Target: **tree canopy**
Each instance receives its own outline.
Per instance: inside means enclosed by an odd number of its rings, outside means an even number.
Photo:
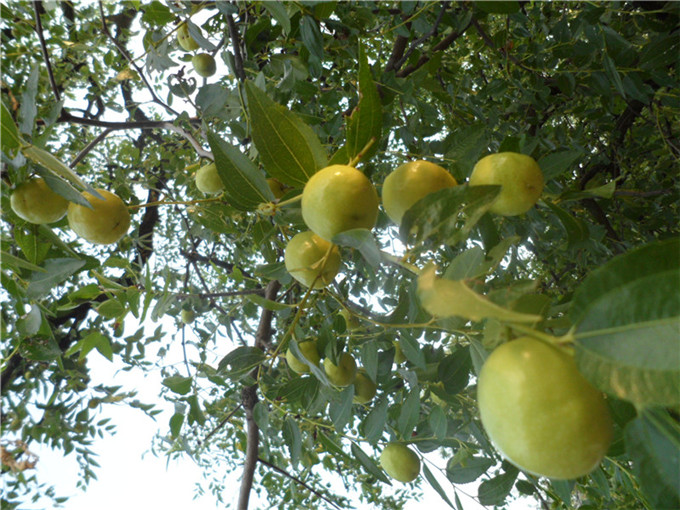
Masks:
[[[170,423],[161,423],[156,450],[172,457],[190,455],[205,468],[204,487],[222,501],[224,472],[242,472],[238,509],[247,509],[250,491],[257,490],[275,508],[348,508],[350,496],[369,508],[399,508],[428,483],[451,508],[461,508],[456,486],[477,480],[479,503],[499,507],[518,497],[534,498],[542,508],[677,508],[680,504],[680,292],[678,165],[680,159],[679,4],[672,2],[256,2],[137,0],[125,2],[6,2],[2,4],[2,507],[19,508],[35,493],[62,500],[36,476],[32,445],[43,444],[78,457],[83,489],[97,473],[91,442],[113,428],[99,417],[100,407],[123,402],[151,415],[174,408]],[[484,361],[499,345],[527,335],[574,355],[579,373],[604,395],[613,421],[613,440],[603,461],[589,474],[572,480],[551,479],[519,469],[498,452],[480,420],[476,384]],[[459,185],[432,192],[408,208],[398,227],[381,208],[374,229],[355,228],[331,237],[343,262],[331,284],[310,289],[293,278],[283,259],[288,240],[308,229],[299,202],[305,183],[322,168],[333,164],[356,166],[380,192],[385,179],[398,165],[424,159],[444,167]],[[49,224],[34,224],[19,216],[10,195],[36,175],[74,208],[88,206],[81,192],[110,191],[122,199],[132,219],[125,235],[114,244],[94,244],[72,230],[68,216]],[[481,157],[506,151],[531,156],[541,168],[546,185],[539,201],[524,214],[503,217],[490,211],[500,186],[468,186],[469,175]],[[92,385],[87,361],[102,355],[126,370],[137,368],[164,374],[157,402],[142,402],[115,382]],[[390,441],[406,445],[423,464],[412,485],[388,477],[378,459]],[[338,364],[346,353],[355,359],[364,378],[346,386],[334,385],[323,365]],[[213,161],[218,193],[200,192],[194,175]],[[179,343],[188,354],[179,365],[166,356]],[[348,493],[335,493],[327,484],[330,476],[341,479]],[[306,340],[315,340],[320,363],[311,361]],[[308,363],[309,372],[297,373],[290,355]],[[355,401],[356,394],[375,384],[376,395]],[[143,326],[162,322],[175,325],[175,332]]]

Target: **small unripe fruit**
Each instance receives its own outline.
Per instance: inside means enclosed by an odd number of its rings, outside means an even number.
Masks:
[[[192,62],[194,69],[196,73],[203,77],[207,78],[215,74],[216,70],[216,62],[214,58],[209,54],[205,53],[201,53],[196,55],[192,58]]]
[[[177,29],[177,42],[183,49],[187,51],[191,51],[195,50],[199,48],[198,44],[189,33],[188,26],[184,23]]]
[[[393,443],[388,444],[383,450],[380,456],[380,464],[387,474],[391,477],[399,481],[406,483],[410,482],[416,479],[420,472],[420,460],[417,454],[405,445],[400,443]]]
[[[205,193],[214,194],[219,193],[224,190],[224,185],[219,175],[215,163],[211,163],[200,168],[199,169],[196,174],[195,181],[197,189]]]
[[[314,234],[311,230],[294,235],[285,248],[284,257],[285,266],[292,277],[307,287],[323,288],[333,281],[339,270],[341,263],[340,253],[338,247]]]
[[[306,341],[298,343],[298,347],[306,359],[317,367],[321,359],[316,346],[316,342],[312,340],[313,341]],[[310,371],[309,365],[296,357],[289,348],[286,353],[286,360],[291,370],[299,374],[306,373]]]
[[[113,244],[120,240],[127,232],[130,226],[131,220],[127,207],[123,201],[115,194],[103,189],[97,189],[96,191],[105,199],[100,199],[87,192],[81,193],[91,205],[92,209],[73,203],[69,203],[67,214],[70,227],[76,234],[90,242],[97,244]]]
[[[376,384],[367,376],[363,370],[356,373],[356,377],[353,384],[355,391],[353,401],[361,404],[365,404],[372,400],[375,397],[377,388]]]
[[[343,387],[348,386],[354,382],[356,376],[357,368],[355,360],[349,353],[343,353],[339,360],[339,365],[334,365],[329,357],[324,359],[324,368],[329,381],[334,385]]]

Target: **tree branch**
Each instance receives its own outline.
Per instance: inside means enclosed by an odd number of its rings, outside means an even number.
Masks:
[[[254,477],[254,473],[258,459],[259,437],[259,429],[253,415],[253,410],[258,400],[257,393],[257,384],[242,388],[241,399],[245,411],[247,427],[247,441],[246,454],[237,510],[247,510]],[[273,311],[263,308],[255,339],[255,346],[262,350],[266,350],[271,341],[271,323],[273,316]],[[274,300],[281,284],[277,280],[272,280],[265,289],[265,299]],[[258,368],[255,368],[252,374],[256,380]]]
[[[243,64],[243,60],[241,52],[239,33],[232,16],[227,14],[226,19],[233,49],[234,57],[234,70],[237,78],[241,81],[245,81],[246,77]]]
[[[334,507],[340,509],[340,507],[334,502],[308,485],[304,482],[298,478],[290,474],[281,468],[265,460],[260,457],[258,457],[257,461],[269,467],[279,473],[292,480],[311,492],[318,497],[324,500]]]
[[[35,14],[36,26],[36,30],[39,40],[44,60],[46,65],[51,86],[57,102],[61,101],[61,95],[54,76],[46,44],[43,33],[43,28],[39,10],[40,8],[38,0],[34,0],[33,5]]]
[[[402,65],[406,62],[409,57],[415,50],[419,45],[437,33],[438,27],[440,23],[444,13],[447,7],[447,3],[443,3],[442,7],[436,19],[429,32],[414,41],[399,60],[394,64],[395,69],[400,69]]]

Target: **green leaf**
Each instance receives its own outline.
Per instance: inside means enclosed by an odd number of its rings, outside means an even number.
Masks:
[[[17,330],[22,337],[31,337],[37,334],[42,323],[42,315],[39,306],[32,306],[30,311],[25,315],[19,318],[16,324]]]
[[[478,491],[478,497],[480,504],[489,506],[496,505],[501,505],[509,494],[513,486],[517,476],[517,471],[504,473],[488,480],[483,481],[479,486]]]
[[[124,305],[117,299],[110,299],[101,303],[97,308],[97,312],[103,317],[107,319],[111,319],[120,317],[126,313],[126,309]]]
[[[291,459],[290,458],[291,463],[294,467],[298,465],[301,453],[301,435],[299,427],[296,421],[289,417],[287,417],[283,425],[282,434],[290,453]]]
[[[448,505],[452,508],[454,508],[451,502],[443,489],[431,471],[426,464],[423,464],[422,469],[425,477],[432,487]]]
[[[356,443],[352,442],[351,445],[351,451],[355,458],[360,462],[367,472],[384,483],[391,485],[390,481],[373,459],[370,458]]]
[[[185,395],[190,393],[193,379],[190,377],[186,377],[178,375],[166,377],[161,383],[168,388],[173,392],[181,395]]]
[[[19,347],[19,352],[22,358],[28,360],[49,362],[58,358],[62,355],[62,351],[54,339],[55,338],[50,337],[48,338],[33,338],[23,341]]]
[[[603,64],[605,71],[614,87],[621,96],[625,99],[626,97],[626,93],[620,75],[617,70],[614,62],[609,55],[603,55]]]
[[[333,237],[332,242],[340,246],[347,246],[358,250],[369,265],[375,268],[380,266],[382,258],[380,250],[375,239],[369,230],[360,228],[358,229],[352,229],[341,233]]]
[[[1,105],[0,130],[0,140],[2,151],[8,153],[13,149],[20,147],[24,142],[18,130],[18,128],[8,108],[2,100]]]
[[[404,243],[408,243],[410,237],[413,235],[415,243],[422,243],[425,239],[434,238],[441,243],[453,245],[466,239],[471,231],[490,206],[500,191],[500,186],[474,186],[460,185],[443,189],[427,195],[407,210],[402,219],[402,223],[400,227],[400,237]]]
[[[212,131],[208,131],[207,136],[215,161],[216,168],[225,188],[225,192],[228,197],[230,205],[237,209],[245,211],[255,210],[260,203],[273,201],[274,197],[264,175],[250,159],[243,155],[240,151],[217,136]]]
[[[436,438],[442,440],[446,437],[448,428],[447,418],[445,413],[439,405],[435,405],[432,410],[428,419],[429,424]]]
[[[260,349],[253,347],[242,346],[235,349],[225,356],[218,364],[218,370],[232,378],[238,379],[248,374],[253,369],[264,361],[265,355]]]
[[[42,297],[46,295],[59,284],[75,273],[87,263],[83,260],[67,258],[47,259],[44,264],[45,272],[33,273],[26,291],[27,297],[34,299]]]
[[[180,432],[181,432],[181,428],[185,418],[182,413],[176,413],[169,419],[169,425],[172,438],[177,438]]]
[[[402,404],[397,422],[397,427],[400,433],[403,438],[409,438],[418,421],[420,413],[420,389],[416,386],[409,391],[403,404]]]
[[[519,1],[482,0],[484,1],[474,1],[475,7],[484,12],[498,14],[510,14],[518,12],[520,9]]]
[[[276,21],[283,29],[286,34],[289,34],[291,30],[291,26],[290,19],[287,12],[286,7],[284,3],[276,2],[272,2],[266,1],[262,2],[262,6],[269,12]]]
[[[446,471],[447,477],[453,484],[463,484],[473,482],[488,470],[488,469],[496,463],[491,459],[483,457],[469,457],[460,462],[453,456],[447,464]]]
[[[312,175],[326,164],[326,154],[317,135],[293,113],[272,101],[266,94],[248,80],[245,85],[248,102],[248,109],[252,126],[252,137],[263,165],[268,174],[282,182],[294,187],[302,187]]]
[[[113,361],[113,353],[110,339],[102,333],[98,331],[93,331],[71,347],[66,351],[65,355],[68,356],[80,351],[79,360],[84,360],[91,350],[95,349],[110,361]]]
[[[438,366],[438,373],[439,379],[444,385],[445,390],[449,394],[454,395],[466,388],[468,384],[471,365],[470,351],[468,347],[463,347],[457,349],[454,353],[442,359]]]
[[[545,200],[546,205],[553,211],[560,221],[565,230],[567,235],[568,245],[571,247],[589,238],[589,231],[584,222],[574,217],[568,212],[547,200]]]
[[[626,451],[633,461],[633,471],[640,482],[642,489],[652,508],[680,508],[680,486],[678,482],[680,478],[680,426],[664,410],[656,409],[643,412],[639,417],[629,423],[625,430]]]
[[[656,405],[675,406],[680,405],[680,366],[678,362],[678,341],[680,330],[680,238],[675,238],[664,241],[654,242],[616,257],[589,275],[575,293],[569,314],[576,327],[576,360],[580,370],[598,388],[641,407]]]
[[[87,183],[80,178],[80,176],[67,166],[60,160],[47,151],[33,145],[23,146],[21,150],[26,158],[42,166],[56,175],[70,181],[96,197],[104,199],[98,192]]]
[[[369,443],[374,444],[381,439],[384,430],[387,417],[388,402],[387,399],[381,398],[378,402],[374,404],[371,410],[362,421],[360,429],[362,435]]]
[[[347,120],[347,134],[346,147],[349,160],[355,159],[372,139],[373,143],[362,157],[362,161],[366,161],[377,151],[382,131],[382,106],[376,85],[373,79],[365,50],[361,44],[359,50],[359,90],[360,98],[357,105]]]
[[[573,167],[579,159],[583,158],[582,152],[577,150],[565,150],[552,153],[539,159],[538,163],[543,173],[546,182],[559,176]]]
[[[25,229],[18,227],[14,229],[14,235],[15,241],[23,253],[27,260],[34,264],[39,264],[43,263],[51,248],[50,243],[46,243],[42,235],[41,226],[30,225]]]
[[[71,202],[84,206],[88,208],[93,208],[89,202],[81,193],[65,180],[44,169],[38,169],[37,173],[43,178],[50,189]]]
[[[352,403],[354,395],[354,389],[353,385],[350,385],[337,394],[336,398],[332,399],[329,406],[329,415],[337,432],[341,433],[346,424],[349,422],[352,416]]]
[[[23,269],[28,269],[32,271],[43,272],[47,272],[43,267],[38,266],[4,251],[0,251],[0,259],[2,263],[2,267],[11,267]]]
[[[265,309],[273,311],[277,311],[286,310],[292,306],[267,299],[262,296],[255,294],[249,294],[245,297],[250,301]]]
[[[300,21],[300,34],[304,45],[309,51],[311,55],[319,61],[323,60],[324,50],[323,38],[316,21],[310,15],[304,15]]]
[[[425,358],[418,342],[411,334],[404,330],[401,335],[399,344],[405,357],[418,368],[425,369],[426,367]]]
[[[445,270],[444,277],[451,280],[460,280],[480,276],[479,269],[482,265],[485,259],[485,254],[483,249],[479,245],[464,251],[457,255],[451,262]]]
[[[452,281],[436,277],[436,267],[431,265],[423,270],[418,278],[418,296],[423,307],[432,315],[442,318],[457,316],[476,321],[486,318],[494,318],[504,322],[532,323],[542,319],[540,315],[519,313],[499,306],[471,289],[461,280]]]

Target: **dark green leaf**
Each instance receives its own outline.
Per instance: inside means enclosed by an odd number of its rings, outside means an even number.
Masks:
[[[75,273],[85,265],[86,261],[82,260],[67,258],[46,259],[44,266],[45,272],[33,273],[26,291],[27,296],[33,299],[43,297],[62,282]]]
[[[368,143],[373,140],[372,146],[361,156],[364,162],[377,151],[382,131],[382,107],[378,91],[372,76],[365,49],[360,44],[359,49],[359,89],[360,99],[357,105],[347,120],[347,140],[346,144],[347,150],[347,155],[350,160],[359,155]]]
[[[481,505],[501,505],[509,494],[513,486],[517,476],[517,471],[513,472],[507,472],[488,480],[483,481],[478,488],[478,498]]]
[[[316,134],[293,113],[272,101],[266,94],[250,82],[246,82],[245,87],[248,100],[248,108],[252,125],[252,137],[266,171],[270,175],[283,183],[296,187],[302,187],[312,175],[326,164],[326,154]]]
[[[376,402],[371,410],[363,420],[360,428],[362,435],[369,443],[374,444],[382,438],[383,433],[387,417],[388,402],[387,399],[382,398]]]
[[[633,469],[652,508],[680,508],[680,486],[678,482],[680,478],[680,425],[664,410],[657,409],[646,411],[633,421],[628,424],[625,431],[626,451],[634,461]]]
[[[47,271],[43,268],[27,261],[23,259],[10,254],[4,251],[0,251],[0,259],[2,263],[3,268],[9,267],[23,269],[28,269],[32,271],[43,272]]]
[[[244,376],[254,368],[264,361],[265,357],[264,353],[259,349],[255,347],[250,347],[242,346],[235,349],[228,354],[219,362],[218,369],[221,372],[233,378],[240,378]]]
[[[100,304],[97,308],[97,312],[103,317],[107,319],[111,319],[119,317],[126,313],[126,309],[124,305],[117,299],[113,298],[105,301]]]
[[[591,382],[602,390],[634,403],[638,407],[654,405],[680,405],[680,365],[678,361],[678,340],[680,333],[680,239],[674,239],[651,243],[615,258],[589,275],[575,293],[570,312],[571,317],[576,326],[576,360],[580,369]]]
[[[397,422],[397,427],[400,433],[403,438],[409,438],[418,421],[420,413],[420,390],[416,385],[408,393],[405,400],[402,404]]]
[[[360,462],[367,472],[383,482],[391,485],[391,482],[377,465],[374,460],[367,456],[366,454],[356,443],[352,442],[351,445],[351,449],[352,453],[356,459]]]
[[[169,419],[169,424],[171,435],[174,438],[178,437],[179,433],[181,432],[181,428],[185,418],[182,413],[176,413]]]
[[[266,181],[265,177],[252,161],[245,156],[237,149],[220,138],[209,130],[207,136],[214,157],[218,173],[225,187],[225,191],[229,199],[229,203],[236,209],[248,211],[255,210],[260,203],[273,201],[274,197]]]
[[[614,86],[618,93],[624,98],[626,98],[626,95],[621,78],[617,70],[614,62],[609,55],[603,55],[603,62],[604,68],[608,76],[610,81]]]
[[[425,358],[418,342],[408,331],[402,331],[401,339],[399,343],[405,357],[418,368],[425,369]]]
[[[565,210],[551,203],[550,201],[546,200],[545,202],[548,206],[556,215],[560,221],[566,232],[569,246],[571,247],[587,239],[589,235],[588,227],[584,223],[584,222],[574,217]]]
[[[582,152],[577,150],[566,150],[552,153],[538,160],[538,164],[542,171],[546,182],[559,176],[573,167],[579,159],[583,158]]]
[[[32,338],[20,343],[19,352],[24,359],[36,361],[52,361],[60,357],[62,352],[55,340],[51,337],[47,338]]]
[[[477,1],[474,3],[476,8],[488,13],[501,14],[510,14],[518,12],[520,8],[519,1],[486,0],[481,1]]]
[[[454,457],[447,462],[446,473],[449,480],[455,484],[463,484],[473,482],[488,470],[488,469],[496,463],[491,459],[480,457],[472,457],[465,459],[462,463],[458,463],[456,458]]]
[[[422,469],[425,477],[432,487],[449,506],[453,509],[453,505],[438,481],[430,470],[426,464],[423,464]]]
[[[329,415],[334,425],[337,432],[341,433],[345,426],[350,420],[352,416],[352,402],[354,395],[354,388],[352,384],[341,391],[331,402],[329,406]]]
[[[13,149],[20,147],[24,143],[12,116],[10,111],[2,100],[1,105],[0,132],[0,139],[2,151],[8,153]]]
[[[431,412],[428,420],[431,428],[436,438],[441,440],[445,438],[447,434],[448,425],[448,421],[445,413],[440,406],[436,405]]]
[[[37,334],[42,323],[42,315],[39,306],[32,306],[30,311],[25,315],[18,319],[16,324],[18,332],[20,333],[22,337],[31,337]]]
[[[283,29],[286,34],[289,34],[291,30],[291,26],[290,19],[286,10],[286,6],[284,3],[276,2],[266,2],[268,1],[262,3],[262,5],[272,16],[276,21]]]
[[[469,347],[462,347],[457,349],[454,353],[446,357],[439,363],[438,370],[439,380],[442,382],[447,393],[453,395],[461,391],[467,387],[469,380],[469,375],[471,367],[471,361]]]
[[[319,61],[323,60],[324,50],[323,38],[320,32],[316,21],[310,16],[304,15],[300,21],[300,34],[305,47],[309,50],[310,54]]]
[[[301,451],[301,435],[299,427],[296,421],[289,417],[284,421],[283,428],[283,437],[289,450],[291,458],[291,464],[295,467],[299,462]]]

